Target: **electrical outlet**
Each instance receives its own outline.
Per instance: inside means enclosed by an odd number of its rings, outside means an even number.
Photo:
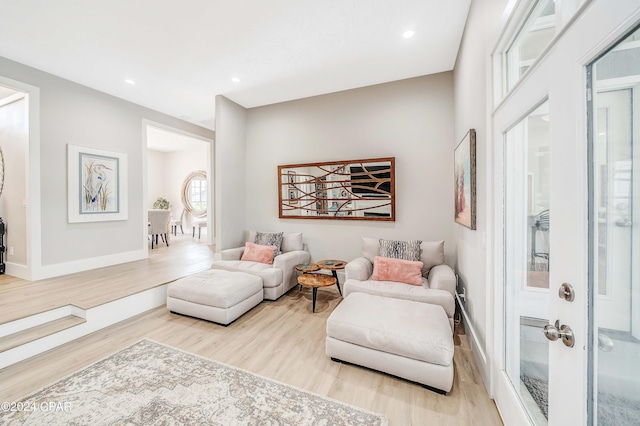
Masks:
[[[9,247],[8,255],[13,256],[14,254],[14,247],[12,246]]]

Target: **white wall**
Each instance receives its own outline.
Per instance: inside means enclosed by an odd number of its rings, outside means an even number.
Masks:
[[[248,110],[246,145],[246,228],[267,231],[301,231],[314,259],[335,258],[350,260],[361,255],[361,236],[403,239],[444,240],[448,263],[452,261],[455,245],[451,224],[453,220],[452,150],[453,132],[453,73],[443,73],[256,108]],[[362,159],[392,156],[396,158],[396,222],[278,219],[277,165],[338,160]]]
[[[42,265],[59,265],[48,269],[56,273],[73,272],[66,267],[77,270],[83,268],[81,260],[112,257],[123,253],[140,252],[146,247],[142,237],[144,229],[142,174],[143,153],[142,134],[142,120],[145,119],[213,139],[213,132],[172,117],[168,116],[0,57],[0,72],[2,76],[40,88],[40,157],[42,229],[41,243]],[[66,145],[70,143],[124,153],[128,155],[129,219],[125,221],[69,224],[67,219]]]
[[[459,275],[459,292],[463,287],[466,294],[465,309],[469,315],[471,324],[477,335],[477,340],[471,336],[471,343],[480,370],[486,384],[488,384],[488,362],[481,354],[486,354],[492,321],[492,300],[493,292],[492,283],[487,280],[487,262],[491,261],[487,254],[486,240],[491,233],[487,226],[488,222],[487,209],[490,208],[492,185],[488,178],[491,174],[491,167],[487,144],[491,133],[488,123],[492,109],[490,105],[492,97],[490,55],[498,36],[501,15],[508,0],[473,0],[454,71],[455,121],[455,136],[449,146],[452,150],[472,127],[476,130],[477,215],[476,220],[477,230],[470,230],[460,225],[452,224],[456,239],[456,270]]]
[[[26,214],[23,203],[26,198],[26,157],[28,146],[28,126],[26,100],[23,98],[0,107],[0,145],[2,149],[4,160],[4,188],[0,197],[0,214],[6,226],[4,245],[7,248],[4,257],[9,272],[11,268],[9,264],[26,265],[27,261],[26,228]],[[13,247],[13,254],[9,255],[9,247]]]
[[[168,189],[168,175],[169,169],[167,168],[168,160],[168,153],[149,149],[147,152],[147,200],[149,208],[153,208],[153,204],[157,198],[162,197],[170,201],[172,205],[175,204],[175,199],[172,201]]]

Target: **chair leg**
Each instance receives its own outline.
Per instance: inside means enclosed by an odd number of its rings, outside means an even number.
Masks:
[[[182,235],[183,234],[184,236],[184,232],[183,227],[184,226],[180,225]]]
[[[164,240],[165,242],[167,247],[169,246],[168,242],[168,238],[167,234],[164,234]]]
[[[151,247],[153,250],[154,246],[154,235],[151,235]]]
[[[195,226],[193,226],[192,231],[192,238],[195,237]]]
[[[198,237],[200,240],[201,236],[201,227],[198,227],[198,232],[199,230],[198,234],[200,235]]]

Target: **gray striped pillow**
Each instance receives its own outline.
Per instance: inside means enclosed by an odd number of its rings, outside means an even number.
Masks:
[[[380,249],[380,256],[413,261],[420,261],[420,248],[422,241],[420,240],[405,241],[387,240],[379,239]]]

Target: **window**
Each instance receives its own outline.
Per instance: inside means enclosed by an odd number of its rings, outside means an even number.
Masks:
[[[555,1],[551,0],[538,0],[532,9],[524,24],[519,31],[513,42],[507,51],[507,90],[511,90],[522,76],[541,54],[554,37],[556,33],[556,18]]]

